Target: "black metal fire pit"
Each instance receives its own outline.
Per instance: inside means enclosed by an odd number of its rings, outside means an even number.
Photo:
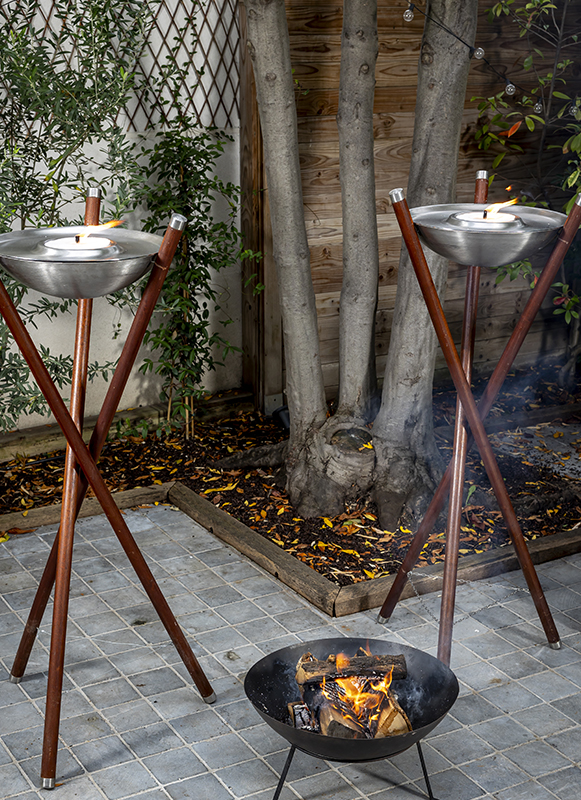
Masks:
[[[440,661],[424,652],[395,642],[355,638],[332,638],[302,643],[278,650],[257,662],[247,673],[244,686],[247,696],[265,722],[291,744],[291,749],[272,800],[278,799],[296,748],[321,759],[350,763],[372,761],[392,757],[416,744],[430,799],[434,800],[419,742],[439,724],[451,708],[458,694],[458,682],[452,671]],[[404,655],[407,663],[407,678],[393,681],[391,688],[409,719],[413,730],[405,734],[373,739],[344,739],[295,728],[289,722],[288,703],[302,700],[295,678],[296,665],[302,653],[311,652],[316,658],[325,659],[332,653],[342,652],[352,657],[360,648],[368,648],[375,655]]]

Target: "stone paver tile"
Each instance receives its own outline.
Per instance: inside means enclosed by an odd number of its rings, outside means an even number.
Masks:
[[[346,778],[365,796],[408,782],[405,775],[396,767],[391,759],[386,759],[378,762],[349,764],[338,766],[339,772]]]
[[[577,687],[581,687],[581,662],[577,662],[556,668],[556,672],[568,680],[573,682]]]
[[[119,800],[144,790],[156,787],[156,781],[140,763],[134,760],[129,762],[111,767],[92,774],[92,778],[105,794],[108,800]]]
[[[103,682],[103,681],[120,677],[119,673],[108,659],[104,658],[98,658],[76,662],[65,667],[67,673],[77,685],[82,687]]]
[[[196,742],[192,746],[198,756],[207,764],[210,769],[214,770],[235,764],[255,758],[255,755],[239,736],[233,733],[228,733],[220,737],[220,745],[216,748],[216,742],[212,740],[201,742]]]
[[[106,712],[107,718],[116,731],[121,733],[148,725],[156,723],[160,721],[160,715],[155,711],[155,707],[145,700],[140,699],[109,708]]]
[[[96,712],[87,715],[81,715],[61,721],[60,730],[60,735],[67,745],[72,745],[103,737],[111,734],[112,730],[109,724],[100,713]]]
[[[203,774],[177,783],[168,784],[165,788],[172,800],[189,800],[207,798],[210,800],[231,800],[235,795],[228,791],[213,775],[207,774]]]
[[[494,705],[480,695],[475,693],[470,693],[457,699],[450,712],[453,717],[461,723],[468,725],[483,721],[491,718],[498,717],[501,713],[497,706]]]
[[[122,704],[133,700],[138,699],[139,695],[125,677],[106,682],[85,687],[84,692],[94,706],[100,709]]]
[[[459,764],[494,753],[494,749],[472,731],[462,729],[434,737],[430,739],[430,744],[434,748],[453,764]]]
[[[171,720],[171,728],[175,730],[187,743],[199,742],[222,736],[223,734],[230,733],[230,728],[216,712],[213,708],[205,708],[197,712]]]
[[[521,745],[507,751],[506,756],[532,777],[536,777],[551,772],[570,766],[570,760],[562,756],[554,748],[542,741],[533,741]]]
[[[133,760],[135,758],[121,739],[115,736],[110,736],[87,743],[80,744],[73,747],[73,752],[87,771],[88,772],[93,772],[118,764]]]
[[[430,776],[430,781],[435,797],[440,798],[446,798],[446,800],[474,800],[482,796],[482,790],[477,784],[461,771],[455,768],[453,768],[435,774]],[[418,781],[417,783],[420,791],[425,793],[425,783]],[[411,799],[418,795],[411,794],[407,796]],[[401,798],[403,800],[404,795],[402,793]],[[389,800],[391,800],[391,796],[388,794]]]
[[[495,658],[488,656],[490,665],[497,668],[507,674],[511,678],[516,680],[522,678],[541,672],[545,670],[545,665],[536,659],[522,651],[510,652]]]
[[[125,732],[122,737],[123,740],[137,756],[142,757],[158,754],[164,751],[175,750],[183,746],[183,742],[166,723],[160,722]]]
[[[576,695],[557,700],[550,704],[574,721],[577,725],[581,719],[581,694],[577,693]]]
[[[30,784],[16,765],[12,764],[0,766],[0,784],[3,792],[8,792],[2,796],[7,798],[21,793],[32,788]]]
[[[546,741],[574,762],[581,762],[581,727],[578,727],[572,730],[549,737]]]
[[[482,722],[472,726],[472,731],[485,740],[497,750],[503,750],[527,742],[534,738],[533,733],[528,729],[520,725],[511,718],[506,716],[502,716],[494,719]]]
[[[457,678],[475,691],[481,691],[488,688],[508,683],[508,679],[505,673],[491,666],[490,662],[479,661],[458,669],[455,672]]]
[[[540,784],[533,781],[527,781],[529,782],[512,787],[495,795],[495,800],[554,800],[555,795],[551,793],[544,787]]]
[[[510,761],[501,753],[476,760],[462,767],[463,771],[487,792],[497,792],[508,787],[525,782],[529,776],[515,764]]]
[[[315,797],[329,797],[335,800],[351,800],[359,796],[357,791],[337,772],[328,770],[319,774],[294,781],[291,778],[290,782],[293,788],[298,792],[300,797],[304,798]]]
[[[205,704],[194,687],[185,687],[160,694],[150,696],[149,700],[155,707],[160,716],[165,719],[174,719],[183,716],[186,711],[194,712],[201,709]]]
[[[28,702],[21,702],[3,708],[1,712],[1,717],[2,733],[6,734],[38,726],[42,722],[42,718],[39,712]]]
[[[552,671],[546,671],[522,679],[518,682],[523,686],[535,694],[543,700],[549,702],[573,695],[579,691],[578,686]]]
[[[184,687],[186,683],[178,674],[168,667],[150,670],[146,672],[135,673],[131,675],[131,683],[137,688],[139,692],[145,696],[158,695],[161,693]]]
[[[578,792],[581,785],[581,769],[577,766],[575,766],[540,777],[537,781],[557,796],[561,800],[572,800]]]
[[[517,721],[528,729],[534,734],[539,737],[550,735],[572,727],[573,724],[571,718],[562,713],[551,705],[545,704],[541,704],[515,713],[511,717]]]
[[[159,782],[164,785],[207,772],[206,768],[192,751],[191,749],[182,746],[178,749],[167,750],[156,755],[150,756],[144,759],[144,764],[154,775]]]
[[[532,706],[539,700],[538,696],[528,690],[517,682],[509,681],[510,682],[483,691],[482,696],[498,707],[502,711],[510,713],[516,711]]]
[[[83,768],[70,752],[65,749],[59,749],[57,758],[56,771],[56,783],[66,782],[83,774]],[[34,786],[39,786],[40,782],[41,768],[41,757],[39,756],[33,758],[21,761],[19,765]]]

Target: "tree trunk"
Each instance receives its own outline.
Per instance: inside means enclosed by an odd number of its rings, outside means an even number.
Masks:
[[[378,404],[375,359],[375,321],[377,304],[379,267],[374,160],[373,114],[376,63],[378,48],[377,15],[377,0],[345,0],[343,16],[339,101],[337,118],[339,141],[343,226],[343,278],[340,302],[339,362],[340,366],[338,407],[336,417],[352,419],[362,424],[371,420],[377,412]]]
[[[291,423],[290,448],[304,440],[311,428],[318,428],[327,417],[320,360],[315,300],[311,276],[309,250],[303,211],[303,200],[298,149],[294,83],[290,66],[290,50],[284,0],[246,0],[248,31],[248,46],[253,65],[263,135],[264,153],[273,235],[274,258],[278,279],[285,346],[287,378],[287,397]]]
[[[432,384],[437,342],[433,328],[406,250],[402,246],[395,309],[383,387],[381,408],[375,421],[373,436],[377,462],[374,493],[383,527],[393,530],[405,505],[414,514],[423,510],[424,499],[429,500],[440,475],[440,463],[433,435],[432,412]],[[427,17],[424,30],[419,67],[416,114],[407,197],[409,207],[454,202],[461,125],[470,60],[468,48]],[[431,0],[426,11],[468,43],[474,43],[477,15],[477,0]],[[445,289],[448,261],[426,249],[426,256],[440,297]]]
[[[316,312],[304,218],[298,154],[296,114],[284,0],[244,0],[247,9],[248,45],[253,64],[261,122],[283,324],[287,373],[287,391],[291,428],[286,458],[287,488],[291,502],[302,516],[335,515],[343,510],[345,501],[370,491],[375,475],[382,521],[392,527],[403,506],[433,486],[437,456],[431,424],[431,390],[436,340],[409,261],[402,256],[392,337],[381,408],[374,425],[373,438],[363,423],[372,416],[375,385],[373,334],[377,296],[378,265],[372,121],[377,32],[375,0],[345,0],[340,89],[339,124],[344,235],[344,284],[341,296],[340,395],[337,415],[327,420],[318,344]],[[469,62],[468,48],[428,20],[422,46],[410,184],[410,206],[453,201],[460,131]],[[428,11],[470,43],[474,40],[477,0],[435,0]],[[446,261],[430,258],[437,287],[442,288],[446,278]]]

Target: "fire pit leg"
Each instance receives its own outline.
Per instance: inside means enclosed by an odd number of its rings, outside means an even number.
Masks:
[[[427,787],[428,795],[429,800],[437,800],[433,794],[430,782],[420,741],[419,740],[416,744],[421,765],[424,779]]]
[[[284,766],[282,771],[272,800],[278,800],[282,790],[289,769],[293,759],[296,748],[293,744],[290,749]]]

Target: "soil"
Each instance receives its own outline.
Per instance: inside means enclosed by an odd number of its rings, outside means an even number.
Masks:
[[[185,441],[179,433],[159,437],[152,433],[144,439],[129,430],[106,443],[99,464],[106,483],[113,492],[177,479],[340,586],[396,572],[414,534],[404,522],[395,532],[380,529],[375,506],[368,500],[346,507],[342,514],[334,518],[302,519],[295,514],[284,491],[284,477],[280,469],[221,470],[216,462],[235,451],[282,441],[288,433],[260,413],[233,412],[228,418],[198,424],[193,438]],[[497,459],[526,539],[532,540],[581,525],[581,488],[578,481],[559,476],[522,458],[499,454]],[[22,458],[0,465],[0,514],[22,511],[24,527],[27,509],[61,502],[64,453],[58,452],[41,457]],[[466,478],[469,495],[464,509],[460,555],[469,555],[508,545],[508,535],[475,448],[468,458]],[[530,369],[511,372],[501,398],[490,412],[492,417],[581,401],[581,390],[569,394],[549,379],[555,376],[555,369]],[[451,386],[440,386],[433,395],[436,427],[453,423],[456,396]],[[445,550],[445,518],[442,514],[420,557],[419,566],[443,561]],[[439,444],[444,458],[452,452],[449,436],[440,438]],[[475,381],[475,396],[482,390],[485,381]],[[25,527],[8,530],[12,535],[26,531]],[[581,425],[581,416],[572,416],[569,421]]]

